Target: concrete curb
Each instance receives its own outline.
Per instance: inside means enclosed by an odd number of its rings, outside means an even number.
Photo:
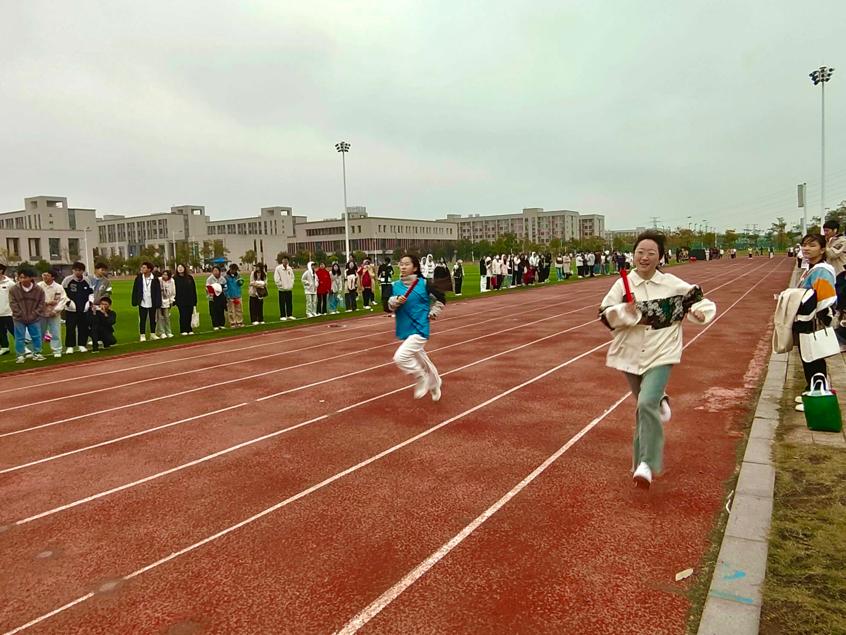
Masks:
[[[698,631],[699,635],[758,635],[768,548],[768,537],[772,515],[775,469],[772,460],[772,448],[776,429],[779,423],[779,406],[783,393],[787,374],[788,354],[773,353],[769,361],[767,373],[754,417],[734,496],[728,521]]]

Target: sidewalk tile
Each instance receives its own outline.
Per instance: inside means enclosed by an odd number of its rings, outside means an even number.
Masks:
[[[743,494],[737,494],[734,498],[728,523],[726,529],[725,535],[749,540],[768,541],[768,535],[771,522],[771,515],[773,503],[771,498],[765,498]]]
[[[756,463],[743,463],[736,487],[736,491],[738,495],[747,495],[761,497],[767,497],[772,496],[774,487],[775,469],[772,464],[768,465]]]
[[[760,438],[754,438],[750,437],[748,441],[743,461],[747,463],[772,464],[772,441]]]

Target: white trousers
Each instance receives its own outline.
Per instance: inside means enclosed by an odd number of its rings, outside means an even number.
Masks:
[[[306,306],[306,312],[308,316],[315,315],[317,314],[317,294],[307,293],[305,294]]]
[[[415,334],[405,339],[396,351],[393,358],[398,367],[404,372],[412,375],[418,378],[427,374],[431,382],[436,380],[439,376],[436,368],[426,353],[424,349],[427,339],[419,335]]]

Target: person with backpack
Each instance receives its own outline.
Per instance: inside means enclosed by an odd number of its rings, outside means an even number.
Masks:
[[[393,283],[392,295],[389,299],[389,308],[395,313],[396,334],[402,343],[393,356],[394,362],[402,371],[415,377],[414,399],[419,399],[430,393],[433,401],[438,401],[441,397],[442,381],[435,366],[429,358],[424,349],[430,335],[430,320],[438,318],[446,303],[446,295],[433,285],[428,284],[421,271],[419,258],[413,255],[407,255],[402,257],[399,263],[401,278]],[[434,299],[433,305],[430,298]]]

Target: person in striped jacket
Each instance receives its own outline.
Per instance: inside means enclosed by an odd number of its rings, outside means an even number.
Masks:
[[[826,239],[820,234],[808,234],[801,240],[801,249],[810,266],[799,279],[797,287],[814,292],[806,293],[799,307],[794,325],[795,333],[809,333],[818,329],[818,325],[831,326],[837,302],[835,268],[826,261]],[[805,391],[810,390],[810,381],[814,374],[821,373],[827,376],[827,367],[825,357],[809,362],[802,361],[806,385]],[[798,398],[796,409],[802,411],[801,398]]]

